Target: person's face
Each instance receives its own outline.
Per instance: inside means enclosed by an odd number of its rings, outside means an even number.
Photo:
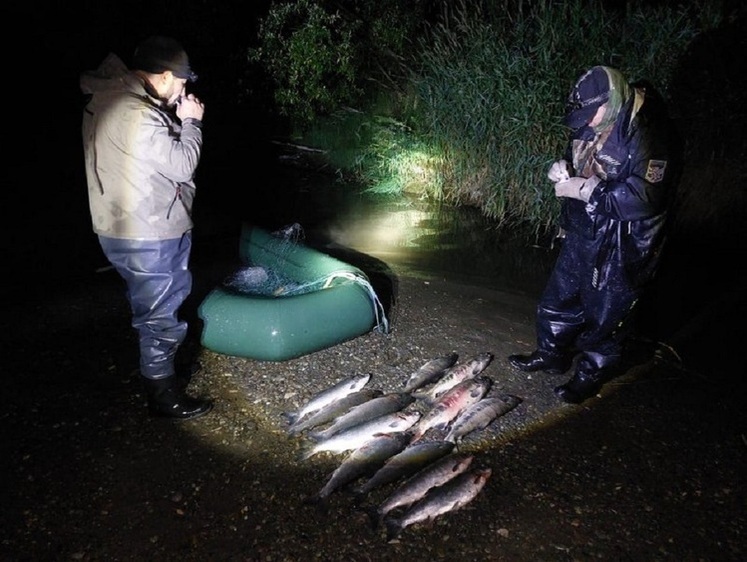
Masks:
[[[151,84],[155,90],[159,98],[163,100],[170,106],[175,105],[179,98],[185,94],[185,89],[187,80],[175,77],[170,70],[155,76],[155,80],[151,79]]]
[[[172,73],[168,73],[170,79],[169,84],[165,93],[164,98],[169,106],[173,106],[185,93],[187,80],[175,77]]]
[[[592,119],[589,123],[589,126],[592,127],[599,125],[602,121],[604,117],[605,113],[607,109],[607,103],[605,103],[600,106]]]

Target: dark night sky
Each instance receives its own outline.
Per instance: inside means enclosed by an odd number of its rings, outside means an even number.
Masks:
[[[152,33],[172,35],[184,44],[200,77],[193,90],[206,102],[205,141],[201,170],[207,161],[217,162],[231,178],[240,181],[247,176],[250,157],[264,158],[262,152],[272,127],[263,120],[273,118],[262,113],[256,104],[239,103],[237,95],[243,54],[256,36],[257,15],[268,1],[154,1],[106,2],[100,1],[66,2],[31,1],[2,7],[7,30],[15,29],[13,44],[6,46],[5,99],[17,100],[7,106],[6,154],[8,187],[3,190],[3,208],[11,220],[4,221],[3,254],[24,270],[38,263],[40,252],[28,252],[27,245],[49,254],[48,263],[62,262],[61,255],[75,256],[78,251],[96,252],[95,239],[91,231],[83,167],[80,127],[83,98],[78,85],[80,72],[95,68],[111,50],[127,63],[138,42]],[[232,155],[226,153],[227,147],[241,154],[241,165],[229,170]],[[6,32],[4,42],[12,40]]]

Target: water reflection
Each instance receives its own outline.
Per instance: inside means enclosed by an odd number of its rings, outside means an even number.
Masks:
[[[426,276],[437,276],[463,282],[532,295],[540,294],[555,258],[555,252],[549,248],[549,240],[536,243],[524,233],[500,231],[494,222],[487,220],[475,208],[463,208],[410,197],[393,199],[367,194],[354,186],[337,184],[315,186],[300,193],[295,218],[287,215],[283,218],[291,222],[298,222],[303,226],[310,244],[330,248],[348,248],[382,261],[394,270],[399,269]]]

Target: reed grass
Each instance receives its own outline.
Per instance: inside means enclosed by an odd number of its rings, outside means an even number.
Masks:
[[[667,97],[678,59],[697,35],[718,25],[720,14],[706,3],[692,3],[687,7],[651,7],[633,2],[616,11],[604,8],[599,2],[580,0],[557,2],[552,0],[489,2],[458,0],[417,42],[408,63],[407,83],[399,90],[396,105],[383,118],[374,104],[362,112],[337,112],[331,119],[319,120],[306,136],[327,149],[329,159],[341,173],[352,173],[377,193],[417,192],[420,196],[479,208],[484,215],[505,226],[528,225],[537,235],[553,227],[559,205],[544,174],[551,163],[562,155],[568,132],[560,125],[566,96],[578,76],[590,66],[601,64],[617,67],[631,80],[647,77]]]

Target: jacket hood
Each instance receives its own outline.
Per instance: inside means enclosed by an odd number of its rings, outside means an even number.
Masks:
[[[80,79],[80,88],[84,94],[92,94],[104,91],[115,91],[125,89],[124,84],[124,77],[128,75],[129,71],[126,65],[117,55],[110,53],[99,66],[97,69],[82,73]]]

